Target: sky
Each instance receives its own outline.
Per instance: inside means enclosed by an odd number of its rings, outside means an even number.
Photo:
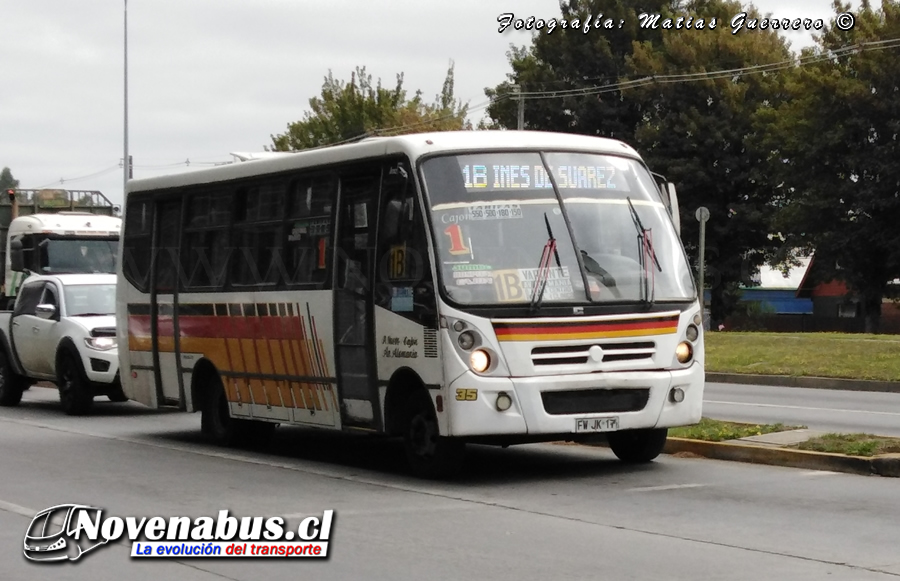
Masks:
[[[506,55],[510,45],[530,45],[531,33],[511,29],[498,33],[500,13],[549,19],[560,15],[558,0],[170,0],[131,0],[128,4],[128,138],[135,179],[179,172],[232,161],[231,152],[259,152],[308,110],[309,99],[318,95],[330,69],[337,79],[346,80],[358,65],[391,88],[402,71],[409,96],[419,88],[430,103],[439,92],[451,61],[455,64],[455,97],[469,103],[473,122],[481,120],[486,102],[484,88],[502,83],[511,69]],[[3,0],[0,19],[0,167],[9,167],[22,188],[56,187],[100,191],[117,204],[122,204],[124,174],[120,164],[124,149],[124,0]],[[755,0],[757,8],[778,18],[832,18],[831,0]],[[795,50],[812,44],[811,34],[800,31],[787,36]]]

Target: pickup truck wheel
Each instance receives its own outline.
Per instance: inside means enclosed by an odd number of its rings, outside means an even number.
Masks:
[[[0,406],[17,406],[21,401],[23,389],[26,384],[26,380],[14,372],[5,353],[0,352]]]
[[[89,383],[86,379],[80,362],[70,353],[65,353],[60,356],[57,370],[60,399],[64,412],[69,415],[84,415],[90,410],[93,400],[93,394]]]

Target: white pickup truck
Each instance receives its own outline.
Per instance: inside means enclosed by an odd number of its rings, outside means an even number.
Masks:
[[[106,395],[111,401],[127,401],[120,384],[115,325],[115,275],[99,274],[62,274],[58,275],[31,275],[22,285],[12,311],[0,312],[0,406],[15,406],[20,402],[23,390],[36,381],[49,381],[57,384],[63,409],[69,415],[81,415],[89,412],[95,395]]]

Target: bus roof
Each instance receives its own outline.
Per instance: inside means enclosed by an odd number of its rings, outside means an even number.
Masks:
[[[10,223],[9,234],[15,234],[31,232],[38,232],[60,234],[68,233],[86,235],[103,235],[120,232],[122,223],[121,218],[82,212],[61,212],[48,214],[31,214],[18,217]]]
[[[354,143],[301,151],[291,154],[247,156],[250,161],[184,173],[128,181],[127,192],[133,192],[209,183],[266,174],[403,153],[415,159],[423,155],[471,150],[501,150],[516,149],[586,151],[620,155],[640,159],[638,153],[630,146],[617,140],[573,134],[533,131],[456,131],[423,133],[386,137],[370,137]]]

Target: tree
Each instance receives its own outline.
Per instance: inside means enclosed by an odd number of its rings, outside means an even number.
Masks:
[[[512,48],[509,57],[513,72],[507,81],[485,92],[496,99],[488,111],[494,126],[515,127],[516,100],[499,97],[512,92],[511,85],[524,86],[525,92],[544,91],[543,98],[526,98],[525,127],[618,138],[636,145],[651,167],[677,185],[682,212],[683,238],[690,253],[697,255],[698,226],[693,214],[700,204],[709,207],[712,217],[707,228],[707,261],[711,291],[713,321],[721,322],[736,304],[736,287],[759,267],[778,244],[769,237],[773,191],[765,172],[756,169],[761,156],[752,150],[754,126],[752,120],[758,108],[775,106],[782,97],[779,76],[746,73],[713,78],[711,72],[738,69],[788,60],[792,56],[784,40],[774,30],[756,30],[746,34],[732,34],[729,22],[734,15],[745,11],[739,2],[720,0],[665,1],[644,0],[570,0],[562,6],[562,17],[570,21],[601,13],[612,18],[614,29],[569,29],[534,35],[531,48]],[[645,83],[649,78],[694,73],[693,81]],[[692,30],[665,28],[666,18],[674,21],[691,18]],[[591,91],[554,98],[552,91],[594,87]],[[646,16],[660,13],[656,28],[646,26]],[[748,10],[748,17],[757,17],[755,10]]]
[[[558,91],[554,98],[525,98],[525,129],[561,131],[618,138],[630,142],[641,113],[632,101],[623,101],[621,92],[614,90],[608,93],[584,95],[566,93],[573,90],[594,87],[615,86],[626,73],[626,60],[632,54],[634,42],[660,43],[663,30],[640,27],[639,15],[643,13],[658,13],[671,4],[673,0],[568,0],[561,2],[561,18],[569,22],[578,21],[578,27],[563,29],[559,26],[548,34],[545,29],[535,32],[530,47],[511,47],[507,54],[512,70],[506,81],[484,91],[493,101],[486,111],[490,119],[484,126],[498,128],[516,128],[518,101],[513,97],[517,85],[524,93]],[[615,26],[611,29],[603,28],[608,18]],[[586,33],[584,26],[587,21],[591,25]],[[601,14],[600,28],[595,27]]]
[[[4,167],[0,173],[0,189],[4,190],[11,189],[17,189],[19,186],[19,181],[13,178],[11,171],[8,167]]]
[[[733,35],[728,23],[735,14],[745,11],[737,1],[693,0],[675,13],[663,13],[663,17],[679,15],[718,22],[715,30],[669,31],[658,44],[640,43],[628,61],[630,77],[667,79],[674,75],[692,74],[690,81],[652,83],[633,89],[624,95],[644,113],[635,131],[635,144],[653,168],[677,184],[682,214],[682,235],[690,255],[698,255],[699,225],[693,214],[700,205],[709,208],[711,217],[706,230],[706,251],[712,322],[719,324],[736,308],[739,297],[737,291],[781,245],[770,233],[775,211],[776,188],[765,168],[765,156],[757,146],[755,117],[760,110],[769,110],[784,100],[783,75],[759,72],[759,65],[788,62],[793,57],[784,39],[771,29]],[[759,18],[755,9],[746,10],[748,19]],[[724,75],[717,71],[735,71]]]
[[[877,50],[885,46],[879,42],[900,37],[900,4],[895,0],[884,0],[879,11],[865,1],[856,13],[856,25],[850,30],[841,30],[835,21],[818,39],[815,47],[804,51],[802,58],[810,63],[794,72],[787,87],[790,98],[758,119],[770,127],[766,143],[771,151],[770,160],[783,182],[784,197],[778,223],[787,247],[815,251],[817,267],[828,277],[843,281],[862,298],[866,332],[877,332],[883,298],[888,294],[890,281],[900,276],[900,166],[897,162],[900,149],[900,63],[894,50]],[[847,12],[850,6],[834,2],[836,14]]]
[[[383,87],[380,78],[375,84],[364,67],[356,69],[348,82],[336,80],[330,70],[325,79],[320,96],[311,98],[309,102],[311,111],[307,111],[301,121],[289,123],[286,133],[272,136],[273,151],[293,151],[342,142],[374,134],[398,134],[432,130],[437,131],[472,128],[466,119],[468,105],[462,103],[454,97],[454,70],[451,62],[441,92],[431,104],[425,102],[420,90],[409,100],[403,85],[403,74],[398,74],[395,87],[391,89]]]

